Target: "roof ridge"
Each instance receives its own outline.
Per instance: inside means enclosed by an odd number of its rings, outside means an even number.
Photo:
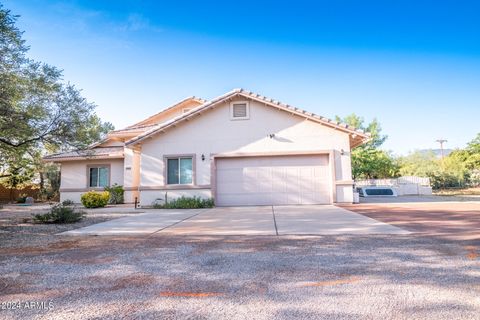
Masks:
[[[310,114],[310,116],[317,117],[321,120],[347,128],[351,130],[356,131],[360,133],[365,133],[365,131],[361,129],[354,127],[342,122],[336,121],[332,119],[310,112],[300,108],[294,107],[290,105],[281,102],[281,101],[261,95],[252,91],[247,90],[242,88],[236,88],[231,91],[233,92],[244,93],[250,96],[253,95],[257,98],[268,101],[268,102],[289,108],[293,108],[295,111],[299,111],[303,113]]]
[[[287,109],[307,117],[319,120],[319,122],[341,129],[346,130],[352,134],[359,134],[364,135],[366,138],[370,135],[362,130],[351,127],[346,124],[334,121],[332,119],[326,118],[305,110],[282,103],[278,101],[241,88],[236,88],[224,94],[210,100],[196,107],[194,111],[180,115],[165,122],[157,124],[155,128],[150,129],[139,135],[125,142],[128,145],[144,139],[146,137],[154,133],[158,130],[182,119],[191,117],[211,105],[219,102],[237,94],[241,94],[255,100],[274,105]]]
[[[195,100],[201,103],[202,104],[203,104],[208,100],[202,99],[204,98],[197,97],[193,95],[194,96],[189,96],[183,99],[182,99],[175,103],[144,119],[132,125],[126,127],[123,129],[133,128],[131,127],[136,127],[136,125],[146,121],[166,111],[176,107],[181,104],[189,100]]]

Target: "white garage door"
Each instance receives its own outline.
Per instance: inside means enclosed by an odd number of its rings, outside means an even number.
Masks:
[[[251,205],[276,205],[299,204],[327,204],[331,202],[331,170],[329,164],[328,155],[303,155],[299,156],[246,157],[240,158],[221,158],[216,160],[216,204],[222,206]]]

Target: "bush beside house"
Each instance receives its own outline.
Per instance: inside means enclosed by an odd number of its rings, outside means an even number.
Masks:
[[[124,190],[123,186],[116,184],[115,184],[110,187],[105,187],[105,191],[109,192],[109,204],[120,204],[124,203]]]
[[[183,196],[176,199],[171,200],[164,204],[154,203],[152,206],[157,209],[189,209],[206,208],[210,208],[214,207],[214,200],[211,198],[207,199],[203,199],[199,197],[187,197]]]
[[[81,195],[81,202],[84,207],[89,208],[95,208],[104,207],[108,204],[110,197],[110,193],[107,191],[100,192],[94,191],[90,191]]]

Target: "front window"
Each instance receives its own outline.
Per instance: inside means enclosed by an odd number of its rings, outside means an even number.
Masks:
[[[105,187],[109,185],[109,168],[107,167],[90,167],[89,170],[89,187]]]
[[[193,157],[178,157],[176,158],[167,158],[167,184],[171,185],[172,184],[193,184]]]

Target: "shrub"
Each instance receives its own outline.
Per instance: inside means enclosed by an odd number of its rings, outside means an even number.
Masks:
[[[74,202],[72,200],[68,199],[66,201],[65,199],[62,203],[63,206],[70,206],[74,205]]]
[[[207,208],[212,208],[214,205],[214,200],[211,198],[205,199],[198,197],[187,197],[183,196],[176,199],[174,199],[164,204],[153,203],[153,207],[159,209],[186,209]]]
[[[52,206],[49,212],[44,214],[34,214],[33,217],[34,222],[41,223],[74,223],[79,221],[83,219],[85,215],[84,211],[77,210],[73,207],[69,206],[65,206],[61,204],[56,205]]]
[[[119,204],[124,203],[124,191],[123,186],[116,184],[112,185],[114,186],[109,187],[105,187],[105,191],[108,191],[110,195],[109,199],[109,203],[112,204]]]
[[[105,207],[108,203],[110,196],[109,192],[108,191],[98,192],[94,191],[90,191],[81,195],[81,202],[85,208],[92,208]]]

